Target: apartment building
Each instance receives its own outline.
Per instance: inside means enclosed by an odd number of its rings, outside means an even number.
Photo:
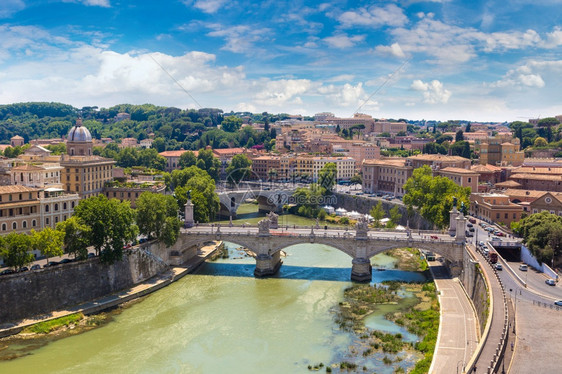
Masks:
[[[350,157],[314,157],[312,167],[312,179],[314,182],[318,182],[319,172],[329,163],[335,163],[336,165],[337,173],[336,177],[337,181],[349,181],[355,174],[355,160]]]
[[[167,151],[161,152],[158,154],[166,158],[167,162],[166,164],[165,171],[170,172],[174,170],[180,169],[179,164],[179,160],[181,156],[182,155],[187,152],[193,152],[196,158],[198,155],[198,151],[179,150],[175,150],[173,151]]]
[[[362,165],[363,177],[363,191],[367,193],[372,193],[379,192],[392,194],[396,196],[403,196],[405,192],[403,187],[407,180],[412,174],[414,168],[407,164],[407,159],[403,158],[386,158],[378,160],[365,160]]]
[[[252,178],[264,181],[273,180],[277,180],[280,178],[281,168],[281,158],[277,156],[260,156],[252,159],[252,163],[251,168],[253,174]]]
[[[359,170],[364,160],[380,159],[380,147],[376,146],[375,144],[362,141],[358,141],[344,140],[340,140],[330,141],[332,148],[332,152],[337,153],[342,153],[349,157],[353,158],[355,161],[355,168]]]
[[[525,156],[523,151],[520,151],[520,143],[518,138],[512,138],[511,134],[505,135],[501,134],[494,137],[490,137],[485,140],[475,142],[475,146],[476,150],[479,150],[480,156],[480,163],[484,165],[488,164],[501,166],[504,165],[509,165],[518,166],[523,164]]]
[[[472,193],[470,196],[470,214],[474,216],[485,220],[491,222],[501,223],[509,227],[512,222],[520,220],[523,212],[523,207],[510,201],[509,196],[497,193]]]
[[[5,235],[12,231],[28,233],[32,228],[36,230],[41,229],[41,205],[39,198],[40,189],[19,185],[15,186],[0,186],[0,234]]]
[[[437,170],[449,167],[467,169],[469,169],[471,165],[471,160],[458,156],[453,156],[434,154],[421,154],[407,157],[408,163],[410,165],[415,169],[421,167],[425,165],[430,166],[433,170]]]
[[[61,180],[61,176],[63,168],[58,164],[53,163],[37,164],[31,164],[28,163],[16,166],[11,168],[11,185],[22,185],[30,187],[43,188],[62,188]]]
[[[149,192],[163,194],[165,193],[166,187],[164,183],[150,182],[143,182],[139,183],[131,182],[122,183],[116,182],[110,182],[105,185],[102,193],[109,199],[115,198],[121,201],[129,201],[131,205],[131,208],[136,208],[136,201],[143,192]]]
[[[479,174],[469,169],[458,168],[452,167],[447,167],[440,169],[434,174],[446,177],[451,180],[456,184],[462,187],[469,187],[471,190],[471,192],[478,192]]]

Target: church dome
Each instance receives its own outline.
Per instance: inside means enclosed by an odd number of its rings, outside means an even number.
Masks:
[[[92,137],[89,131],[86,127],[82,126],[82,122],[81,119],[78,119],[75,126],[71,128],[69,132],[67,137],[67,141],[72,142],[92,142]]]

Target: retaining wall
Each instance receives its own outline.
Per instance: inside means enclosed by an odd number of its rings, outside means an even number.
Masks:
[[[483,333],[488,316],[490,312],[488,296],[488,290],[484,276],[479,268],[480,265],[474,262],[469,259],[465,259],[464,270],[461,276],[462,283],[468,295],[471,299],[475,308],[477,315],[481,334]]]
[[[98,258],[93,258],[78,262],[70,263],[44,269],[9,275],[0,276],[0,326],[9,323],[36,316],[47,314],[54,310],[58,310],[92,300],[131,287],[156,275],[168,269],[167,265],[159,256],[152,253],[151,248],[158,254],[160,245],[154,242],[139,247],[135,247],[125,253],[122,260],[111,265],[101,264]]]

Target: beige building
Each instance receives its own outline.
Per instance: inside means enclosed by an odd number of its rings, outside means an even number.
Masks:
[[[471,190],[471,192],[478,192],[478,182],[479,174],[471,170],[467,169],[451,167],[447,167],[440,169],[436,172],[436,175],[440,175],[446,177],[451,180],[456,184],[462,187],[469,187]]]
[[[14,135],[10,140],[10,146],[12,147],[23,146],[24,144],[24,138],[18,135]]]
[[[124,183],[119,183],[116,182],[112,183],[108,183],[105,187],[103,192],[108,199],[114,198],[123,201],[129,201],[132,208],[136,208],[136,201],[143,192],[148,192],[164,194],[166,187],[163,183],[136,183],[132,182]]]
[[[545,211],[550,212],[548,213],[559,215],[557,216],[562,216],[562,193],[544,192],[542,195],[530,203],[530,210],[529,208],[531,214],[538,213]]]
[[[353,141],[344,140],[340,141],[331,141],[332,148],[332,152],[337,153],[343,153],[347,156],[353,158],[355,161],[355,168],[360,169],[362,164],[364,160],[380,159],[380,148],[374,144],[362,141]]]
[[[480,153],[480,163],[484,165],[488,164],[500,166],[505,165],[512,165],[517,166],[523,164],[525,156],[523,151],[520,151],[520,144],[518,138],[512,138],[510,133],[508,139],[504,136],[498,136],[484,140],[480,144],[477,140],[475,147]]]
[[[24,164],[16,166],[11,169],[11,185],[24,185],[29,187],[44,188],[62,188],[61,179],[61,173],[63,168],[58,164],[50,163],[43,164]]]
[[[407,157],[408,162],[414,169],[421,167],[425,165],[430,166],[434,171],[448,167],[467,169],[470,169],[471,165],[471,160],[458,156],[453,156],[434,154],[421,154]]]
[[[32,229],[37,230],[41,228],[41,206],[39,198],[40,189],[20,185],[16,186],[0,186],[0,234],[5,235],[12,231],[28,233]]]
[[[412,174],[413,168],[407,164],[406,158],[386,158],[378,160],[365,160],[362,165],[363,177],[363,191],[367,193],[383,192],[392,194],[396,196],[403,196],[405,192],[403,188],[407,180]]]
[[[501,223],[509,227],[512,222],[520,220],[524,209],[520,205],[512,203],[507,195],[495,193],[473,193],[469,196],[471,201],[470,208],[470,214],[489,222]]]
[[[179,160],[182,154],[186,153],[187,152],[193,152],[196,157],[198,156],[198,151],[176,150],[174,151],[167,151],[161,152],[158,154],[164,157],[165,157],[167,161],[165,171],[170,172],[174,170],[180,169],[179,164]]]
[[[67,193],[75,193],[79,195],[80,199],[96,196],[102,192],[105,182],[112,179],[112,170],[115,163],[114,160],[92,155],[92,150],[93,144],[91,135],[87,128],[83,127],[80,117],[73,128],[69,131],[67,143],[67,155],[61,156],[60,165],[63,168],[61,182],[65,188]]]
[[[314,157],[312,167],[312,179],[314,182],[318,182],[319,173],[324,167],[327,163],[336,163],[337,175],[336,177],[337,181],[347,181],[351,179],[355,174],[355,160],[350,157]]]

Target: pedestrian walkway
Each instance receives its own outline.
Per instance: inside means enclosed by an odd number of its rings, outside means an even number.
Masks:
[[[458,278],[451,278],[446,268],[437,260],[428,262],[438,291],[441,311],[440,318],[439,334],[430,371],[432,373],[461,373],[464,367],[472,356],[478,344],[479,336],[478,321],[473,307]]]
[[[0,329],[0,338],[18,333],[27,327],[38,323],[62,317],[76,313],[90,314],[94,314],[132,300],[146,295],[162,288],[181,278],[187,274],[192,272],[217,250],[218,245],[209,245],[200,249],[197,256],[193,257],[180,267],[171,267],[166,271],[134,286],[128,289],[105,296],[89,302],[83,303],[67,309],[60,310],[33,318],[23,320],[7,328]]]

